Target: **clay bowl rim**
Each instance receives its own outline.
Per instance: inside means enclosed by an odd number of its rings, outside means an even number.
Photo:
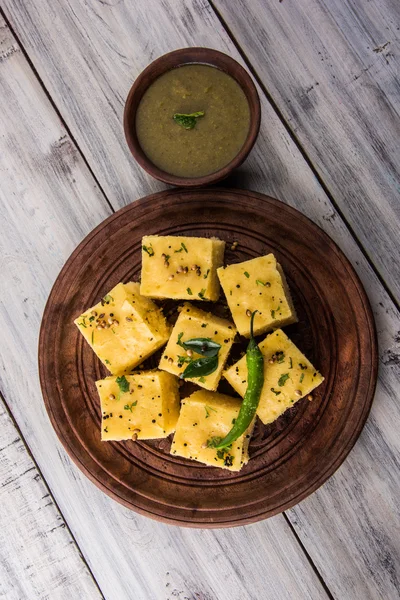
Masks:
[[[210,48],[200,47],[178,49],[161,56],[148,65],[137,77],[129,91],[124,108],[123,124],[126,141],[133,156],[141,167],[153,177],[165,183],[181,187],[200,187],[221,181],[244,162],[255,143],[260,129],[261,113],[260,99],[254,83],[248,72],[234,59],[224,53]],[[236,156],[224,167],[210,174],[200,177],[186,177],[176,176],[160,169],[145,155],[137,139],[135,123],[136,112],[143,95],[150,85],[162,74],[173,69],[188,64],[203,64],[212,66],[220,69],[235,79],[245,93],[250,109],[250,126],[245,142]]]

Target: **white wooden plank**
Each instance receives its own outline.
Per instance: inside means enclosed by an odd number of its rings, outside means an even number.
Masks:
[[[101,598],[101,594],[80,555],[78,549],[37,468],[6,409],[0,396],[0,427],[1,431],[0,456],[0,597],[9,600],[35,599],[46,600],[77,598],[88,600]]]
[[[263,122],[257,146],[243,168],[229,181],[279,197],[308,215],[332,236],[351,259],[369,294],[377,321],[381,357],[380,380],[370,422],[356,449],[330,483],[290,513],[304,544],[337,598],[362,599],[393,596],[396,592],[391,563],[399,565],[399,547],[394,543],[388,545],[390,559],[383,564],[371,539],[390,539],[397,526],[399,481],[392,464],[399,451],[399,438],[394,424],[399,417],[398,388],[399,316],[339,217],[269,104],[262,98]],[[7,10],[32,59],[89,160],[115,208],[158,187],[131,160],[124,145],[121,127],[122,102],[133,78],[155,56],[183,45],[203,45],[218,48],[237,57],[237,53],[205,1],[165,3],[141,2],[111,6],[91,1],[84,4],[74,1],[52,4],[44,2],[35,5],[27,0],[17,6],[8,0]],[[328,514],[320,507],[326,494],[332,503],[339,497],[340,509]],[[62,53],[58,44],[60,35],[69,52]],[[378,495],[388,518],[383,521]],[[102,149],[111,147],[109,157]],[[86,100],[90,91],[91,103]],[[371,577],[371,571],[380,575]],[[364,515],[368,515],[368,528]]]
[[[234,11],[230,0],[216,0],[214,3],[251,62],[333,195],[338,205],[396,298],[400,302],[400,254],[398,250],[400,171],[400,13],[398,0],[285,0],[278,4],[276,0],[257,0],[236,3]]]
[[[137,599],[141,600],[173,598],[236,600],[244,598],[289,599],[297,597],[323,600],[328,597],[282,515],[253,528],[206,532],[169,527],[138,516],[117,504],[103,494],[73,466],[56,439],[45,412],[38,381],[36,358],[38,333],[42,311],[52,283],[72,249],[92,227],[107,216],[109,209],[98,192],[89,173],[31,72],[15,41],[3,24],[0,30],[3,59],[0,63],[0,92],[3,109],[0,115],[0,169],[1,177],[0,198],[2,233],[0,237],[1,270],[3,287],[0,297],[0,328],[2,335],[0,366],[0,385],[59,505],[107,600]],[[18,561],[18,550],[7,545],[7,550]]]

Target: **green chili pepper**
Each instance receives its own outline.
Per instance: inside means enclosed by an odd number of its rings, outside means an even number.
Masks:
[[[258,406],[264,381],[264,363],[263,356],[253,336],[253,324],[256,311],[251,314],[250,331],[250,340],[246,354],[246,361],[248,373],[248,383],[246,391],[239,413],[231,430],[221,442],[215,446],[217,449],[228,446],[246,432],[256,413]]]

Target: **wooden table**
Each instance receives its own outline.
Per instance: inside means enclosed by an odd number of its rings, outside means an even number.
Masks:
[[[399,394],[400,328],[398,303],[400,295],[399,215],[400,91],[398,60],[400,49],[400,6],[398,0],[138,0],[3,0],[3,14],[0,18],[0,190],[1,202],[0,261],[1,283],[0,306],[0,597],[10,599],[206,600],[399,599],[400,579],[400,411]],[[50,426],[39,388],[37,368],[37,340],[42,311],[52,285],[65,260],[84,236],[113,211],[164,186],[148,177],[131,159],[121,130],[124,100],[134,77],[154,58],[174,48],[199,45],[218,48],[245,64],[258,83],[262,106],[262,125],[259,139],[249,159],[228,183],[270,194],[298,208],[323,228],[348,255],[363,282],[372,304],[380,340],[380,369],[376,396],[369,420],[353,451],[337,473],[316,493],[286,513],[252,526],[223,530],[189,530],[156,523],[127,510],[101,493],[69,460]]]

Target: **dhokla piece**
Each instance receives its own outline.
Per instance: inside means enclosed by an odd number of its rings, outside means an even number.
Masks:
[[[243,262],[219,268],[217,272],[236,326],[240,334],[249,337],[249,328],[250,324],[249,313],[257,310],[254,321],[254,334],[259,335],[272,329],[295,323],[297,318],[283,270],[272,253]]]
[[[201,359],[202,355],[192,351],[185,350],[181,345],[189,340],[201,338],[206,338],[220,345],[217,357],[218,363],[216,370],[208,375],[188,378],[199,386],[209,390],[216,390],[237,330],[231,322],[200,310],[186,302],[181,309],[179,316],[173,329],[170,338],[160,361],[159,368],[175,375],[180,376],[192,360]]]
[[[289,408],[302,398],[307,395],[323,382],[324,378],[286,335],[282,330],[277,330],[267,336],[259,345],[261,351],[264,357],[264,382],[257,412],[264,425],[274,421]],[[237,393],[243,397],[247,387],[247,374],[246,357],[244,357],[224,372],[224,376]]]
[[[157,298],[183,299],[216,301],[219,297],[220,287],[216,271],[223,263],[225,242],[214,238],[209,239],[205,238],[169,236],[155,236],[143,236],[142,243],[142,269],[140,293],[146,296]]]
[[[140,372],[135,374],[118,377],[110,376],[95,383],[100,397],[102,414],[101,437],[103,441],[111,440],[146,439],[164,438],[174,431],[179,414],[180,403],[178,382],[177,378],[167,373],[153,370]]]
[[[239,413],[241,403],[239,399],[213,392],[198,390],[186,399],[182,400],[181,409],[171,449],[171,454],[195,460],[208,465],[228,469],[232,471],[239,471],[243,465],[248,462],[248,446],[254,425],[254,421],[245,434],[238,438],[230,447],[216,450],[215,446],[227,435]]]
[[[126,284],[120,283],[116,286],[96,305],[86,311],[74,321],[84,337],[99,358],[113,374],[122,374],[128,372],[142,362],[168,341],[170,329],[162,312],[153,301],[140,295],[138,282],[130,282]]]

